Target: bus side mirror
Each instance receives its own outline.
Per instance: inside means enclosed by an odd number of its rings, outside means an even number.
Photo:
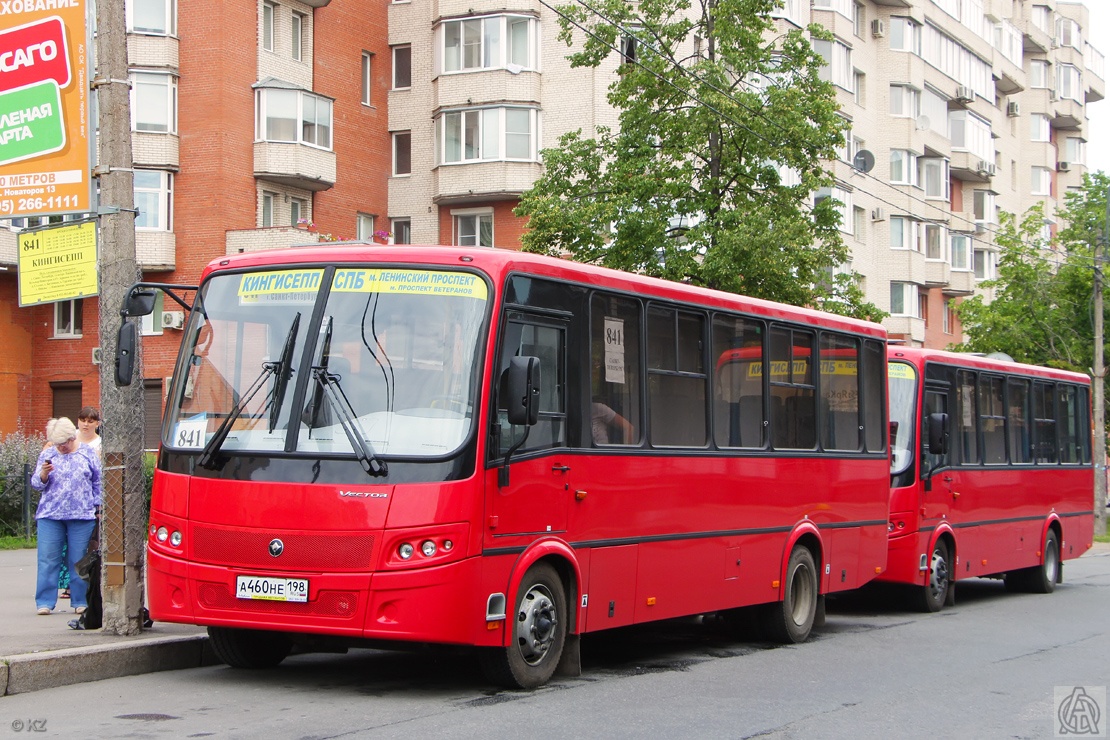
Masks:
[[[117,386],[128,386],[132,383],[134,368],[134,357],[137,341],[137,326],[135,322],[124,319],[120,327],[117,338],[115,365],[115,379]]]
[[[947,413],[931,413],[928,418],[928,453],[936,455],[943,455],[948,453],[949,423],[949,418]]]
[[[137,288],[130,292],[125,301],[120,315],[134,317],[150,315],[154,309],[156,295],[156,291]]]
[[[536,424],[538,420],[540,381],[540,366],[538,357],[511,357],[508,373],[507,395],[506,402],[507,418],[510,424],[531,426]]]

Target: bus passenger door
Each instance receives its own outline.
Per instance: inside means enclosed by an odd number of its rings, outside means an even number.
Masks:
[[[499,359],[495,374],[497,405],[490,432],[491,458],[500,462],[511,448],[520,443],[510,457],[508,485],[500,486],[496,469],[486,478],[490,482],[488,526],[493,537],[508,535],[562,533],[566,531],[569,502],[574,493],[571,482],[574,462],[567,456],[566,381],[566,320],[510,311],[506,315]],[[532,356],[540,359],[539,417],[537,424],[527,429],[522,426],[512,426],[507,423],[504,399],[508,366],[513,356]]]
[[[957,482],[956,476],[959,469],[951,464],[952,458],[952,445],[958,444],[957,439],[958,435],[954,433],[949,434],[949,449],[943,454],[934,454],[929,452],[929,419],[934,414],[949,414],[948,394],[946,390],[926,388],[925,401],[921,434],[922,440],[921,448],[924,471],[928,476],[923,487],[924,491],[920,504],[920,515],[923,529],[933,530],[942,522],[948,520],[951,512],[952,493]],[[949,417],[949,430],[958,428],[958,420]]]

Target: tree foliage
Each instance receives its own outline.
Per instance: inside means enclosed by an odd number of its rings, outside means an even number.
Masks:
[[[617,130],[599,128],[591,138],[580,130],[563,135],[557,148],[544,150],[544,173],[523,197],[516,214],[530,218],[523,248],[529,251],[570,255],[579,260],[743,294],[878,319],[884,314],[865,300],[852,274],[829,277],[849,256],[839,232],[839,212],[831,198],[814,203],[813,194],[835,183],[821,161],[835,159],[846,129],[831,85],[820,77],[823,62],[806,37],[832,38],[818,26],[774,36],[770,14],[774,0],[643,0],[602,0],[560,8],[563,40],[577,49],[567,57],[575,67],[599,67],[616,56],[623,37],[635,35],[635,63],[622,64],[607,97],[620,116]],[[794,173],[784,182],[782,171]]]

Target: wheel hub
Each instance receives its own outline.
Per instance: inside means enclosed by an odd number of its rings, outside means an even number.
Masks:
[[[518,615],[516,631],[518,647],[525,661],[531,665],[539,663],[544,657],[554,641],[558,620],[558,616],[554,601],[547,589],[541,586],[535,586],[527,593],[522,601]]]

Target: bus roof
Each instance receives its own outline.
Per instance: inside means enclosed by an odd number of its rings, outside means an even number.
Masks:
[[[1086,374],[988,357],[976,354],[888,345],[888,359],[904,359],[920,367],[930,361],[974,369],[1032,376],[1058,380],[1063,380],[1090,385],[1090,378]]]
[[[655,298],[689,303],[704,307],[743,311],[774,319],[798,321],[866,335],[885,340],[887,331],[879,324],[828,313],[640,275],[563,259],[499,248],[392,245],[345,241],[327,246],[310,245],[302,247],[258,251],[217,258],[208,264],[201,277],[202,281],[215,272],[299,265],[340,264],[414,264],[479,268],[487,273],[499,285],[509,273],[517,272],[592,285]]]

